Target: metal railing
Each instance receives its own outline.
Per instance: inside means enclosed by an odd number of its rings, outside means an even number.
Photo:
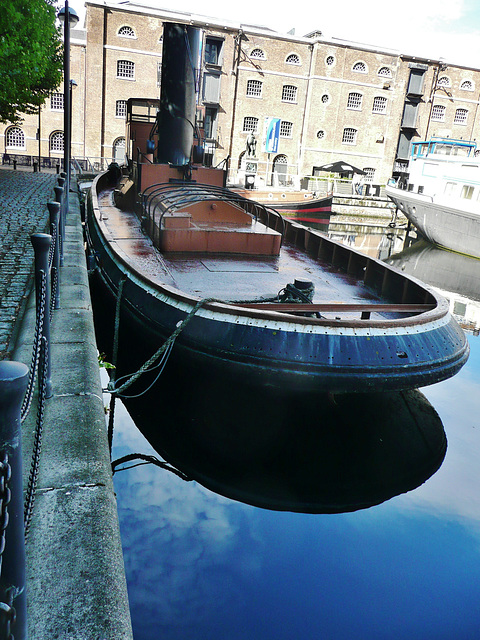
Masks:
[[[63,187],[59,184],[54,188],[56,200],[47,204],[50,218],[50,234],[36,233],[31,236],[35,257],[35,303],[36,319],[30,368],[20,362],[0,361],[0,640],[24,640],[27,636],[25,585],[25,541],[29,533],[35,498],[46,400],[52,396],[50,345],[50,323],[54,309],[59,308],[59,269],[64,239],[64,200],[68,195],[63,193]],[[37,414],[30,471],[25,496],[23,498],[23,474],[21,424],[27,417],[31,409],[37,378],[38,382]],[[61,175],[59,183],[65,179]]]

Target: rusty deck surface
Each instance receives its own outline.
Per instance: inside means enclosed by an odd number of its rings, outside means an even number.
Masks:
[[[110,192],[106,191],[98,196],[106,238],[120,255],[139,271],[155,283],[173,286],[186,293],[200,297],[212,297],[227,301],[249,301],[273,297],[289,283],[293,283],[297,277],[312,281],[315,286],[314,303],[343,303],[368,302],[373,304],[383,302],[360,282],[349,276],[329,269],[328,265],[322,264],[291,246],[284,244],[279,256],[254,258],[236,255],[196,254],[161,254],[153,245],[142,229],[138,218],[133,212],[121,211],[112,203]],[[352,317],[359,316],[352,312]]]

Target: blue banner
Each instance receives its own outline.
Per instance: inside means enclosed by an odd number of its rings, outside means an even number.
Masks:
[[[265,152],[270,153],[277,153],[278,151],[279,136],[280,126],[280,118],[267,117],[265,120],[265,131],[266,135],[265,142]]]

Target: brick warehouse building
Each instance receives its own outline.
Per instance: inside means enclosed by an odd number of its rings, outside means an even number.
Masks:
[[[381,50],[373,46],[325,38],[317,31],[305,37],[277,33],[266,28],[149,7],[133,2],[117,3],[87,0],[85,28],[71,30],[72,127],[72,158],[87,159],[96,166],[124,158],[126,101],[129,97],[154,98],[159,96],[163,21],[193,24],[204,32],[199,85],[199,103],[205,127],[207,157],[215,166],[228,157],[230,182],[241,184],[244,180],[246,139],[250,131],[257,137],[257,186],[283,184],[299,185],[302,178],[316,174],[319,166],[341,158],[366,171],[368,181],[383,185],[397,168],[406,162],[411,140],[435,135],[475,140],[479,132],[480,70],[417,57],[392,50]],[[28,115],[20,125],[0,126],[0,146],[4,163],[16,156],[32,162],[40,155],[42,166],[55,165],[63,158],[63,89],[62,85],[36,115]],[[265,153],[264,140],[265,120],[272,117],[281,119],[279,144],[276,153]]]

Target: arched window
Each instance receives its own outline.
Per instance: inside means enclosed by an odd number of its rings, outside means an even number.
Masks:
[[[130,38],[134,38],[136,37],[134,29],[131,27],[126,25],[119,28],[118,32],[118,36]]]
[[[134,62],[126,60],[117,60],[117,78],[128,79],[135,79],[135,66]]]
[[[6,148],[25,149],[25,136],[21,128],[16,126],[13,126],[6,130],[5,139]]]
[[[297,101],[297,87],[292,85],[284,85],[282,91],[282,101],[294,103],[298,102]]]
[[[381,67],[378,72],[378,76],[386,78],[392,78],[392,72],[390,68],[385,66],[383,67]]]
[[[279,185],[287,185],[288,161],[287,156],[283,155],[279,155],[274,158],[273,163],[273,168],[272,181],[274,186]]]
[[[300,59],[298,55],[294,53],[291,54],[286,57],[286,63],[291,64],[300,65]]]
[[[438,87],[442,87],[446,88],[451,86],[451,82],[449,78],[447,76],[443,76],[438,79],[437,84]]]
[[[64,135],[63,131],[54,131],[50,136],[49,143],[49,147],[50,151],[55,153],[59,153],[64,151]]]
[[[263,50],[259,48],[254,48],[250,53],[250,58],[254,59],[265,60],[266,56]]]
[[[353,65],[352,69],[354,72],[365,73],[368,71],[367,66],[363,61],[359,61]]]
[[[125,160],[125,137],[119,137],[114,141],[113,146],[113,160],[119,164],[124,164]]]
[[[465,80],[461,82],[460,89],[468,91],[473,91],[474,89],[473,82],[470,80]]]

